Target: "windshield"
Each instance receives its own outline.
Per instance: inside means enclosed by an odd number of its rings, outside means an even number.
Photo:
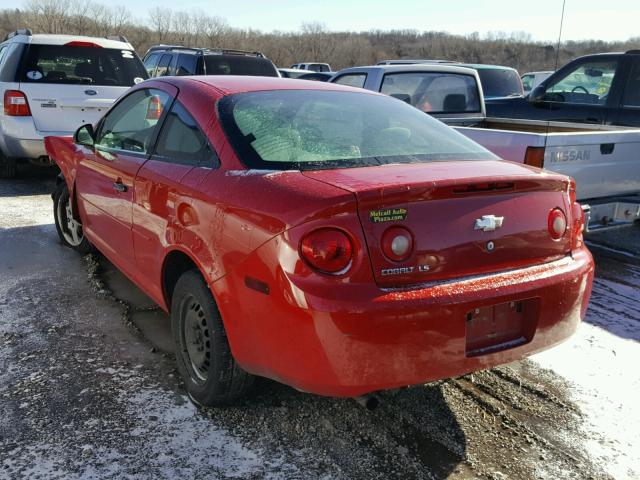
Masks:
[[[265,58],[252,56],[236,55],[206,55],[204,58],[206,75],[234,75],[257,76],[279,77],[278,73],[275,67],[271,61]]]
[[[21,82],[56,84],[87,84],[103,86],[131,86],[149,77],[141,61],[132,50],[109,49],[98,47],[59,45],[46,45],[30,44],[26,59],[21,76]]]
[[[414,72],[385,73],[380,92],[404,101],[425,112],[433,114],[481,112],[477,83],[474,76],[452,73]]]
[[[518,96],[523,95],[523,91],[522,82],[518,74],[515,70],[507,69],[491,68],[489,69],[478,69],[478,70],[485,98],[496,97],[501,97]]]
[[[405,103],[389,97],[365,93],[311,90],[280,90],[237,94],[223,98],[219,105],[220,117],[224,128],[239,157],[248,168],[310,170],[332,168],[342,168],[397,163],[417,163],[448,160],[476,160],[497,159],[494,155],[456,131]]]

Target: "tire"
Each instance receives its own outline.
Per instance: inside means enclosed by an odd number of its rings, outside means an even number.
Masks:
[[[13,178],[17,175],[17,163],[15,159],[6,158],[0,151],[0,178],[8,179]]]
[[[233,358],[220,314],[212,295],[200,272],[192,270],[183,274],[177,282],[173,292],[171,308],[171,320],[173,337],[176,345],[176,358],[178,370],[183,378],[188,395],[195,404],[206,407],[230,404],[245,395],[255,378],[240,368]]]
[[[73,217],[72,206],[68,189],[66,183],[63,181],[57,185],[53,195],[53,210],[56,229],[60,239],[63,244],[71,248],[84,255],[93,252],[94,248],[84,235],[82,228],[82,224]]]

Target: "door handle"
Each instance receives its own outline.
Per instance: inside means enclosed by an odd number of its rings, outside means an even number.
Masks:
[[[116,191],[121,192],[126,192],[128,189],[129,188],[120,181],[117,181],[113,183],[113,187]]]
[[[605,144],[601,144],[600,147],[600,151],[602,155],[608,155],[613,153],[615,148],[615,144],[613,143],[609,143]]]

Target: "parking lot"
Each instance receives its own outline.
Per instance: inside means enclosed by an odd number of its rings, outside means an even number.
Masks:
[[[53,223],[51,193],[54,183],[52,172],[24,171],[17,180],[0,182],[0,456],[0,478],[307,478],[383,479],[394,478],[520,478],[638,478],[640,474],[640,413],[636,403],[640,382],[637,366],[640,336],[640,267],[636,250],[640,240],[640,228],[594,237],[591,242],[596,258],[596,282],[587,318],[570,341],[530,359],[455,379],[382,394],[383,404],[372,413],[348,399],[326,398],[303,393],[268,380],[259,381],[248,398],[237,406],[197,411],[184,394],[174,364],[168,317],[100,256],[82,257],[60,244]]]

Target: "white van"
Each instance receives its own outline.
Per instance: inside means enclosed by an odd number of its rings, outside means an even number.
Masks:
[[[43,165],[51,164],[44,150],[43,140],[45,136],[72,135],[78,127],[84,124],[97,122],[108,108],[131,86],[142,81],[148,77],[143,65],[133,48],[124,37],[99,38],[82,36],[33,34],[27,29],[9,34],[0,47],[0,178],[15,177],[17,161],[26,160]]]

